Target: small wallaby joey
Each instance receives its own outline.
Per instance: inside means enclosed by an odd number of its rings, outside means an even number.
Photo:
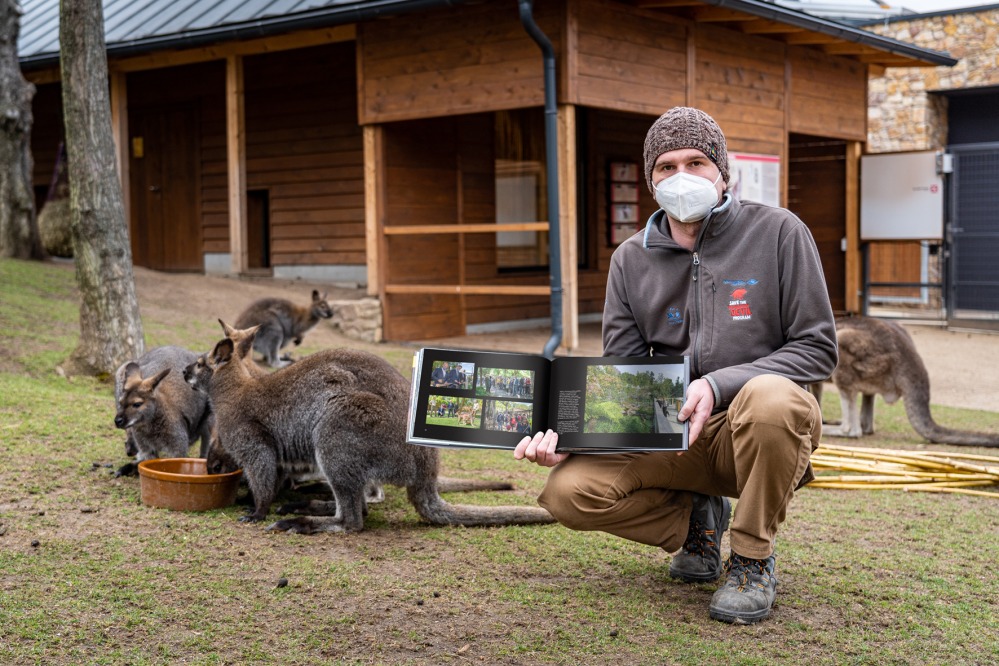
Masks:
[[[250,331],[237,342],[228,336],[218,342],[206,360],[212,371],[208,392],[217,418],[219,448],[243,471],[255,500],[254,512],[243,520],[262,521],[270,511],[281,466],[312,465],[322,473],[334,496],[333,502],[312,501],[299,512],[311,514],[275,522],[270,528],[301,533],[358,531],[363,529],[365,508],[364,491],[369,482],[388,483],[405,487],[409,499],[423,519],[433,525],[501,525],[555,522],[552,516],[541,507],[478,507],[445,503],[438,493],[439,450],[407,444],[405,437],[410,383],[384,359],[367,352],[348,349],[321,350],[280,371],[264,376],[251,376],[243,361],[252,350],[254,332]],[[218,462],[209,450],[209,470]]]
[[[191,444],[201,439],[200,456],[207,455],[213,418],[206,394],[192,391],[183,378],[185,368],[198,358],[194,352],[174,346],[152,348],[137,360],[123,363],[115,373],[116,426],[126,431],[126,455],[135,455],[136,461],[120,467],[117,476],[136,474],[138,462],[149,459],[171,457],[185,457]]]
[[[326,300],[327,294],[320,295],[317,290],[312,290],[312,302],[306,306],[297,305],[286,299],[274,298],[259,299],[250,304],[235,320],[235,329],[247,329],[258,326],[253,346],[253,349],[261,354],[265,363],[274,368],[284,367],[292,362],[289,358],[279,356],[280,350],[292,343],[297,346],[302,342],[304,334],[313,328],[322,319],[327,319],[333,316],[333,310]]]

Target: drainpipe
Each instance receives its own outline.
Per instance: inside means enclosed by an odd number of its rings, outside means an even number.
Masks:
[[[549,254],[551,297],[551,335],[543,350],[544,356],[550,360],[554,358],[554,353],[562,339],[563,329],[562,320],[563,310],[561,268],[558,179],[557,115],[555,81],[555,56],[551,42],[534,21],[532,10],[533,0],[518,0],[521,20],[526,31],[539,46],[543,54],[544,68],[546,161],[549,232]]]

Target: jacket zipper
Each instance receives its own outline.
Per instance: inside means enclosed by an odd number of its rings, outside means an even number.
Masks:
[[[691,363],[691,368],[694,374],[699,376],[699,364],[698,360],[701,336],[701,309],[702,307],[700,290],[697,284],[699,277],[700,258],[697,250],[694,249],[692,259],[692,280],[694,284],[695,307],[694,310],[694,321],[697,327],[694,336],[694,340]]]

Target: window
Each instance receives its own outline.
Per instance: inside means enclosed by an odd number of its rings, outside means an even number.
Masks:
[[[545,138],[543,109],[538,108],[500,112],[496,113],[495,136],[496,221],[499,226],[547,220],[547,177],[545,157]],[[546,269],[548,265],[548,232],[518,230],[496,233],[497,264],[500,271]]]

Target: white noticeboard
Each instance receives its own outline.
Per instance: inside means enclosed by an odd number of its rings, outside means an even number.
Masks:
[[[729,191],[736,200],[748,200],[773,206],[780,206],[781,185],[780,180],[780,157],[775,155],[769,155],[731,152],[728,154],[730,176]]]
[[[937,171],[937,151],[920,151],[916,152],[865,155],[861,157],[860,240],[939,240],[943,239],[944,217],[943,177]]]

